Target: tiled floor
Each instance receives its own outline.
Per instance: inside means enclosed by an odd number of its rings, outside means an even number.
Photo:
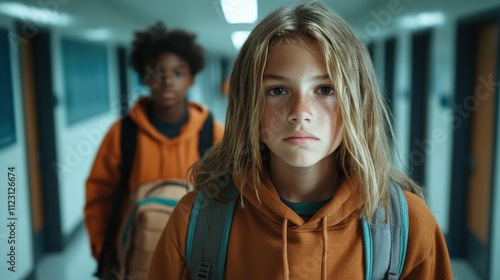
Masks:
[[[71,244],[67,247],[65,251],[59,254],[47,255],[42,258],[38,266],[36,273],[36,280],[97,280],[92,275],[95,270],[96,265],[90,254],[86,232],[83,229],[76,237]],[[455,280],[483,280],[476,276],[466,262],[459,260],[452,260],[452,265],[455,277]]]
[[[454,275],[454,280],[484,280],[475,274],[475,273],[469,265],[468,263],[462,260],[456,259],[452,259],[452,267]]]
[[[96,268],[96,264],[94,260],[91,256],[90,249],[86,232],[83,230],[75,236],[75,238],[61,254],[49,254],[45,256],[40,260],[36,273],[36,280],[96,280],[98,279],[92,276]]]

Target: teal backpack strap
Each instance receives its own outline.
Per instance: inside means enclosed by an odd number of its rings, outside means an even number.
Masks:
[[[385,224],[385,210],[382,206],[378,208],[373,219],[372,223],[368,223],[365,218],[362,219],[364,250],[365,250],[365,280],[384,279],[398,279],[402,272],[404,265],[407,247],[409,223],[408,211],[408,207],[405,195],[400,187],[396,185],[389,186],[390,194],[389,217],[389,222]]]
[[[199,191],[193,206],[191,212],[188,228],[186,246],[186,258],[187,264],[192,280],[222,280],[224,276],[229,238],[232,221],[236,203],[236,199],[232,199],[226,203],[216,201],[208,196],[205,192]],[[231,186],[231,192],[235,194],[237,192],[235,187]]]

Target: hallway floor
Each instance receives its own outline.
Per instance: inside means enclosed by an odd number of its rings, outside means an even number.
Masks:
[[[36,273],[36,280],[97,280],[92,276],[95,270],[96,265],[90,254],[90,250],[88,244],[88,239],[85,230],[81,230],[75,237],[71,244],[60,254],[51,254],[45,255],[40,261]],[[454,280],[483,280],[476,276],[466,262],[459,260],[452,260],[452,265],[455,275]]]

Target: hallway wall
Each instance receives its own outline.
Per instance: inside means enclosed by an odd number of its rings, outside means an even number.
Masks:
[[[446,236],[450,220],[450,202],[453,132],[462,124],[454,122],[454,115],[453,104],[463,104],[463,100],[454,100],[455,83],[456,41],[457,22],[461,19],[500,7],[500,2],[492,0],[478,1],[473,2],[464,0],[456,1],[434,1],[426,0],[420,1],[391,0],[387,1],[376,1],[369,9],[371,17],[361,16],[352,20],[355,24],[360,35],[367,41],[375,41],[377,46],[383,47],[382,42],[388,38],[397,37],[397,64],[395,74],[395,129],[398,147],[402,155],[403,169],[408,170],[409,155],[418,151],[410,151],[408,146],[411,91],[409,76],[411,72],[411,58],[412,52],[409,36],[421,30],[430,29],[432,33],[431,54],[431,63],[428,106],[427,138],[420,140],[421,152],[427,152],[425,189],[427,201],[441,228]],[[500,201],[499,172],[496,172],[495,181],[493,190],[495,195],[492,222],[493,228],[491,232],[492,259],[491,264],[500,263],[500,211],[498,206]],[[491,265],[490,275],[492,280],[500,277],[500,269],[495,265]],[[383,77],[383,66],[376,66],[378,74]],[[496,168],[498,169],[499,154],[496,158]],[[375,59],[380,63],[382,59]],[[383,54],[380,50],[377,55]],[[497,117],[497,128],[499,123]]]
[[[61,224],[64,236],[68,236],[82,221],[82,217],[85,200],[85,182],[94,160],[95,155],[108,129],[120,116],[120,100],[118,88],[116,55],[113,51],[114,44],[97,42],[96,45],[107,49],[108,67],[108,77],[109,97],[111,106],[107,112],[96,115],[70,125],[67,124],[68,109],[65,105],[66,94],[65,89],[65,76],[62,59],[61,40],[65,38],[84,40],[84,38],[79,38],[55,31],[52,38],[53,75],[54,79],[55,97],[58,101],[55,109],[55,126],[57,146],[57,167],[59,179],[61,215]],[[83,79],[80,87],[86,87]]]
[[[428,204],[445,235],[449,234],[450,214],[453,210],[450,205],[453,136],[458,124],[454,123],[453,104],[461,104],[462,100],[455,100],[455,78],[457,23],[462,18],[500,7],[500,0],[484,0],[478,1],[460,0],[456,1],[446,0],[441,1],[377,0],[358,17],[348,18],[365,42],[373,42],[375,47],[374,63],[381,86],[384,87],[384,42],[391,37],[396,39],[394,90],[395,131],[401,160],[400,167],[406,171],[412,154],[423,152],[427,154],[425,189]],[[87,34],[51,27],[51,54],[53,61],[53,69],[46,69],[53,72],[54,95],[57,102],[54,113],[57,148],[57,161],[52,164],[58,177],[61,227],[63,238],[69,238],[82,223],[85,198],[85,182],[100,144],[110,125],[120,118],[120,90],[118,86],[118,63],[116,57],[117,43],[102,38],[98,41],[91,41]],[[71,125],[66,124],[68,110],[65,105],[66,94],[65,90],[61,43],[62,38],[74,38],[106,47],[108,57],[108,72],[110,107],[108,111]],[[16,143],[0,149],[0,198],[4,199],[6,192],[6,170],[9,165],[16,166],[17,187],[16,192],[17,200],[16,209],[18,217],[16,232],[17,271],[14,278],[7,271],[7,263],[0,261],[0,279],[24,279],[33,270],[33,253],[30,200],[26,154],[26,141],[23,111],[22,88],[17,50],[18,41],[10,41],[16,136]],[[431,30],[429,86],[427,126],[427,137],[419,140],[419,150],[410,151],[411,88],[412,34],[423,30]],[[220,61],[221,56],[215,53],[208,53],[206,68],[198,75],[188,96],[191,100],[202,103],[211,109],[216,119],[223,123],[228,100],[220,95],[219,87],[223,77]],[[497,148],[495,158],[494,198],[492,224],[492,265],[500,262],[500,150]],[[133,104],[138,96],[147,93],[132,70],[129,68],[129,105]],[[108,13],[112,17],[127,20],[127,16],[113,9],[112,4],[108,3],[102,7],[101,15]],[[8,233],[8,227],[2,226],[0,230],[0,254],[4,255]],[[6,28],[13,34],[14,20],[0,14],[0,28]],[[491,265],[491,279],[500,279],[500,266]],[[0,209],[0,223],[7,221],[6,209]],[[497,112],[497,131],[500,118],[500,112]],[[500,137],[496,136],[497,147],[500,147]],[[71,7],[76,9],[84,4],[80,3]]]
[[[14,116],[15,122],[16,142],[0,149],[0,243],[0,279],[23,279],[31,273],[33,269],[32,248],[32,237],[31,214],[26,155],[25,147],[26,143],[25,137],[22,98],[20,85],[18,55],[15,49],[11,49],[10,58],[12,71]],[[8,181],[8,167],[15,167],[15,216],[10,216],[8,211]],[[0,15],[0,28],[6,29],[11,33],[13,29],[13,25],[12,21]],[[11,259],[12,251],[14,251],[15,258]],[[11,223],[15,223],[15,227],[10,227]],[[10,217],[16,218],[16,220],[9,220]]]

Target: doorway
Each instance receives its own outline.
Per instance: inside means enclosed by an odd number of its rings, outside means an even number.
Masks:
[[[25,123],[26,143],[27,156],[29,179],[31,211],[34,248],[34,259],[38,260],[43,253],[44,249],[43,243],[44,229],[43,192],[40,165],[40,155],[39,136],[37,116],[37,105],[33,66],[33,46],[32,41],[28,40],[19,45],[21,69],[21,76],[23,88],[24,114]]]
[[[454,109],[454,130],[453,165],[452,178],[449,244],[451,255],[465,259],[482,279],[489,279],[491,242],[491,210],[493,190],[495,142],[496,138],[496,122],[498,83],[499,21],[495,15],[489,17],[484,15],[463,21],[459,25],[457,47],[456,99]]]
[[[19,51],[21,67],[21,76],[26,134],[26,140],[31,205],[35,263],[45,252],[57,252],[63,248],[60,219],[58,178],[56,170],[52,167],[52,163],[56,161],[56,145],[54,119],[55,98],[53,93],[52,72],[51,39],[50,34],[47,30],[37,27],[36,31],[28,29],[30,25],[22,22],[17,22],[16,27],[19,38]]]

